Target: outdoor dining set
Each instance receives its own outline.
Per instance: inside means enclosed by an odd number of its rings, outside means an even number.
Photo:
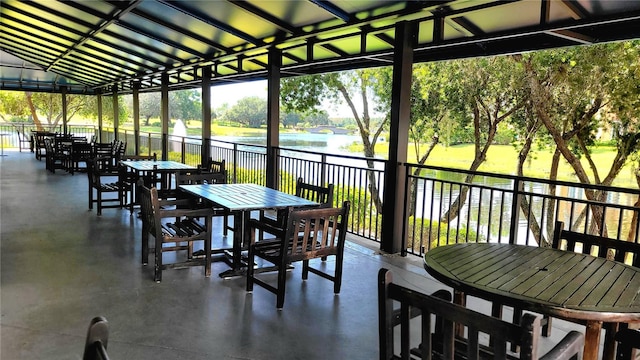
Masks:
[[[552,248],[496,243],[462,243],[435,247],[424,256],[424,272],[442,283],[442,289],[429,294],[396,284],[390,270],[381,268],[378,277],[380,359],[440,358],[553,359],[632,359],[640,344],[640,331],[634,330],[640,322],[640,245],[567,230],[562,222],[557,222]],[[99,216],[105,208],[122,208],[141,221],[141,265],[153,264],[153,279],[159,283],[165,270],[199,266],[206,277],[211,276],[212,262],[223,261],[229,268],[217,275],[222,278],[245,277],[247,293],[257,285],[276,295],[276,309],[284,309],[287,274],[295,263],[301,263],[303,280],[310,272],[332,281],[335,295],[341,291],[345,243],[350,219],[351,202],[336,203],[332,184],[316,184],[300,177],[296,180],[295,195],[256,184],[230,182],[224,159],[193,166],[175,161],[158,160],[156,156],[126,155],[112,149],[122,146],[112,142],[110,152],[97,153],[95,144],[89,157],[85,159],[89,183],[89,210],[96,205]],[[551,332],[553,317],[583,325],[585,331]],[[468,296],[491,301],[491,315],[466,306]],[[93,354],[106,339],[89,336],[86,351]],[[216,235],[226,236],[232,232],[230,245],[213,246]],[[543,337],[555,345],[544,354],[538,348]],[[106,329],[106,319],[96,318],[89,329]],[[417,330],[422,334],[417,337],[411,333]]]
[[[29,140],[31,149],[34,153],[37,160],[45,159],[46,169],[54,174],[57,169],[73,174],[80,171],[87,171],[88,167],[88,162],[95,157],[109,157],[112,161],[111,167],[115,169],[117,164],[114,161],[125,154],[127,143],[123,141],[114,141],[106,143],[102,143],[96,142],[95,136],[89,139],[85,136],[74,136],[74,134],[62,133],[46,131],[33,131]]]

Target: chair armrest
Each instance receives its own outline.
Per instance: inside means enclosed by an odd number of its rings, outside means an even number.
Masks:
[[[195,198],[182,198],[178,199],[159,199],[159,205],[164,207],[171,206],[191,206],[195,204]]]
[[[207,208],[202,208],[200,209],[161,209],[159,212],[159,216],[162,218],[180,217],[184,216],[191,217],[213,217],[213,209]]]
[[[584,346],[584,335],[576,331],[570,331],[553,349],[540,358],[540,360],[551,360],[556,359],[561,360],[565,359],[580,358],[580,356],[575,356],[582,353]]]
[[[273,224],[264,222],[254,219],[250,219],[248,224],[252,232],[259,230],[276,236],[277,237],[284,237],[286,229],[278,227]]]

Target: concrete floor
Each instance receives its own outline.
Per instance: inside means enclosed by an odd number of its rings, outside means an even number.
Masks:
[[[88,323],[93,316],[104,315],[110,323],[109,354],[115,359],[378,359],[378,329],[376,279],[379,268],[386,267],[393,270],[397,282],[430,292],[444,287],[428,276],[422,268],[419,259],[378,255],[374,245],[351,240],[346,250],[342,292],[337,296],[333,294],[331,282],[313,275],[304,283],[300,277],[300,265],[289,273],[284,310],[275,309],[275,295],[256,286],[253,293],[245,292],[245,278],[221,279],[216,275],[228,268],[223,262],[213,263],[211,278],[205,278],[202,268],[165,270],[161,284],[153,282],[153,266],[140,265],[140,242],[141,222],[126,210],[104,209],[101,218],[87,208],[87,176],[81,172],[73,176],[61,171],[52,174],[46,171],[44,161],[37,161],[31,153],[6,151],[7,156],[0,158],[0,241],[1,245],[0,324],[0,358],[4,360],[19,359],[81,359]],[[556,320],[553,338],[562,337],[569,327],[562,322]],[[488,308],[488,304],[477,302],[477,306]],[[222,235],[216,235],[214,241],[222,241]]]

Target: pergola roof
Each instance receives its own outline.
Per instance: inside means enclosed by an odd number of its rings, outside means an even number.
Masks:
[[[640,1],[624,0],[535,0],[505,1],[471,0],[443,1],[335,0],[248,0],[171,1],[161,0],[103,1],[0,0],[0,90],[61,92],[63,85],[68,93],[110,93],[115,86],[122,93],[130,92],[136,82],[143,91],[158,90],[163,74],[168,74],[171,89],[199,87],[204,67],[212,68],[212,85],[266,78],[270,49],[276,48],[283,76],[390,65],[394,52],[396,24],[403,21],[416,22],[418,26],[414,56],[416,62],[511,53],[540,49],[640,38]]]

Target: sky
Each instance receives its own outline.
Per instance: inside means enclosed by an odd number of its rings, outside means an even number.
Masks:
[[[267,96],[267,83],[266,79],[261,81],[257,81],[215,86],[212,89],[212,108],[215,109],[226,103],[230,106],[236,105],[237,101],[245,97],[256,96],[266,100]],[[330,117],[348,117],[353,118],[351,111],[346,104],[325,104],[325,109],[329,114]],[[361,105],[356,104],[357,108],[361,110]]]

